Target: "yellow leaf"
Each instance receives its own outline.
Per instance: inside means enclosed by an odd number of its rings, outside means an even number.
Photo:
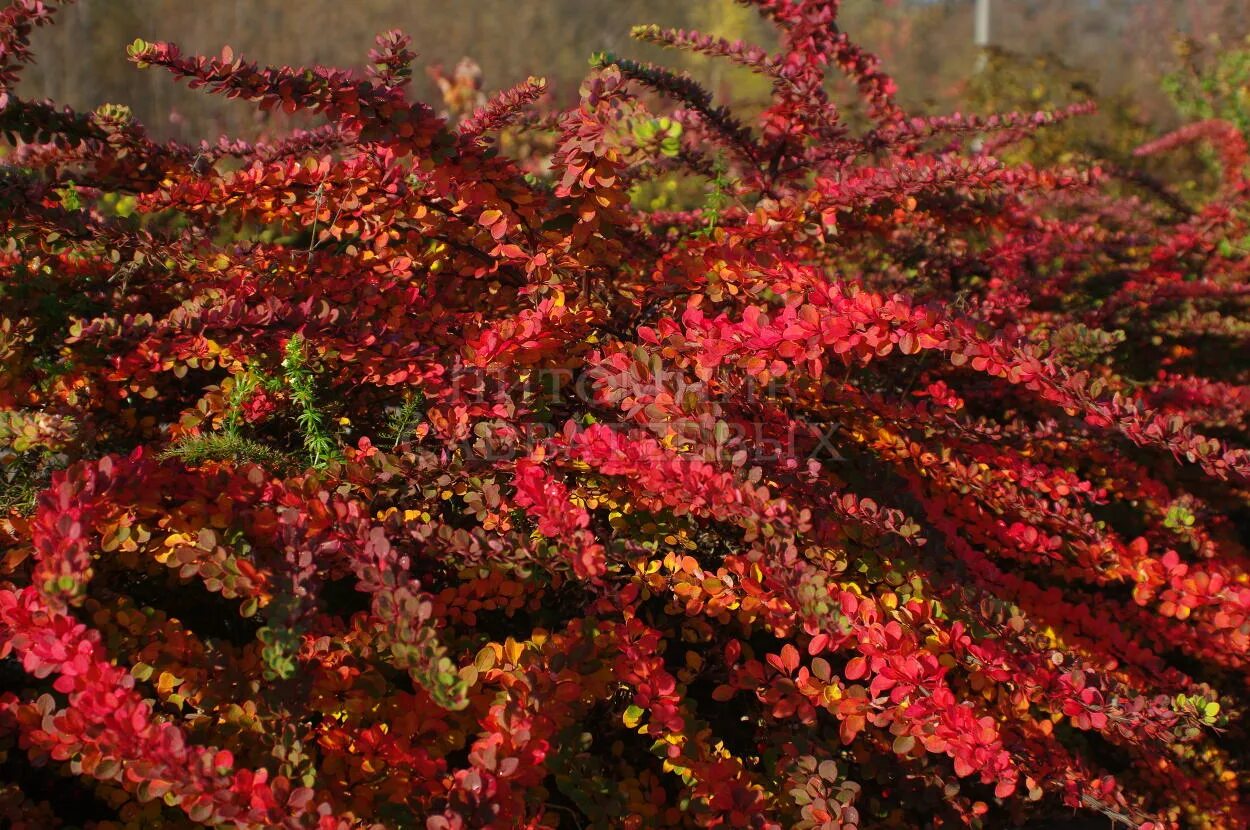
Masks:
[[[505,642],[504,647],[505,654],[508,661],[514,664],[518,663],[525,647],[510,636]]]
[[[169,672],[162,672],[159,676],[156,686],[158,693],[163,696],[171,693],[174,688],[180,685],[183,681]]]

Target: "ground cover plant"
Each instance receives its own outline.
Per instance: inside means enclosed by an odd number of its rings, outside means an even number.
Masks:
[[[1226,121],[1200,120],[1139,150],[1141,162],[1197,142],[1209,150],[1215,185],[1185,196],[1137,169],[999,160],[1012,142],[1084,111],[911,118],[895,104],[893,81],[839,29],[831,0],[756,0],[748,4],[777,26],[779,50],[644,26],[637,38],[725,60],[771,84],[770,106],[744,121],[686,77],[610,54],[596,56],[574,107],[534,107],[545,87],[532,78],[452,123],[405,94],[415,56],[400,33],[381,35],[364,71],[264,67],[237,55],[190,57],[171,44],[134,41],[133,63],[262,110],[307,114],[310,128],[267,142],[156,143],[120,106],[79,113],[15,93],[33,27],[51,22],[60,3],[18,0],[0,11],[0,268],[0,495],[0,815],[13,827],[177,828],[1012,827],[1243,828],[1250,586],[1247,580],[1250,239],[1246,138]],[[652,181],[700,182],[699,207],[665,212],[637,197]]]

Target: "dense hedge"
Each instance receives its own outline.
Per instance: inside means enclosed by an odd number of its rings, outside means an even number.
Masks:
[[[895,105],[893,82],[835,26],[836,1],[755,0],[781,33],[779,53],[692,33],[639,28],[638,38],[731,61],[771,82],[771,105],[744,124],[689,79],[610,55],[598,56],[573,108],[530,114],[544,84],[531,79],[454,125],[404,94],[413,56],[399,33],[381,36],[364,75],[324,68],[263,68],[235,56],[187,57],[170,44],[134,42],[133,62],[257,107],[315,114],[325,126],[264,143],[157,144],[118,106],[78,114],[13,92],[32,26],[48,22],[58,3],[17,0],[0,13],[0,127],[11,144],[0,168],[0,455],[7,513],[0,534],[0,813],[15,827],[822,827],[1072,826],[1074,811],[1135,828],[1245,827],[1247,611],[1250,210],[1244,137],[1223,121],[1197,122],[1142,153],[1202,140],[1218,150],[1219,189],[1188,202],[1146,176],[1115,181],[1097,164],[1055,169],[998,161],[1003,146],[1078,112],[911,119]],[[685,213],[642,208],[637,195],[654,179],[703,182],[707,202]],[[857,118],[843,117],[827,82],[845,76],[858,92]],[[519,160],[499,151],[499,131],[532,151]]]

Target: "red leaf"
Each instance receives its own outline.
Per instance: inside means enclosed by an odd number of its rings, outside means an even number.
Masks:
[[[848,661],[843,673],[848,680],[859,680],[867,674],[868,667],[866,659],[862,657],[855,657]]]

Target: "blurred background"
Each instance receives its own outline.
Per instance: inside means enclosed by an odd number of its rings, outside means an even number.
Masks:
[[[227,133],[250,138],[265,133],[267,124],[246,104],[187,90],[159,70],[138,70],[125,59],[125,45],[136,38],[176,41],[185,51],[216,55],[229,44],[237,55],[268,64],[362,66],[376,33],[397,27],[411,35],[419,58],[416,93],[442,108],[437,66],[448,76],[464,56],[477,62],[484,91],[506,87],[532,74],[547,76],[557,102],[573,99],[591,53],[603,50],[686,69],[724,97],[748,107],[768,91],[732,67],[635,43],[628,37],[631,25],[652,23],[687,28],[769,44],[772,36],[752,11],[723,0],[303,0],[81,0],[63,12],[59,25],[36,33],[37,64],[24,75],[21,92],[89,110],[104,102],[127,104],[156,136],[189,139]],[[1066,145],[1107,154],[1200,113],[1179,110],[1228,105],[1203,101],[1215,76],[1235,100],[1250,76],[1250,50],[1250,0],[990,0],[989,50],[974,45],[974,0],[845,0],[841,20],[843,30],[878,54],[898,81],[903,102],[914,112],[1037,109],[1095,97],[1102,113],[1065,136]]]

